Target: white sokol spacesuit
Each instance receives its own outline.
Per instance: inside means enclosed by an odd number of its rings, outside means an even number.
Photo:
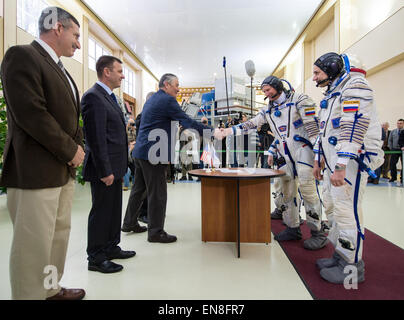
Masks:
[[[285,160],[284,164],[278,164],[279,169],[286,172],[286,176],[279,178],[280,189],[276,198],[277,206],[282,208],[282,216],[287,228],[274,238],[278,241],[296,240],[301,239],[299,208],[300,204],[300,198],[298,194],[298,188],[303,199],[307,218],[307,223],[311,230],[312,237],[304,242],[304,248],[314,250],[322,248],[327,243],[327,238],[321,228],[321,204],[317,193],[316,182],[312,173],[314,154],[312,148],[319,133],[317,122],[315,118],[316,112],[316,105],[308,95],[295,93],[292,89],[288,91],[284,90],[282,82],[278,78],[271,76],[263,81],[262,86],[268,85],[274,88],[280,95],[278,99],[270,102],[268,108],[264,108],[251,120],[233,127],[233,134],[237,135],[245,133],[268,122],[276,140],[269,150],[272,155],[279,153]]]
[[[371,170],[377,169],[383,162],[383,156],[381,134],[381,126],[379,122],[373,98],[373,92],[365,78],[362,70],[349,68],[349,60],[334,53],[329,53],[321,57],[316,61],[315,65],[327,74],[332,80],[325,95],[325,99],[321,102],[319,115],[320,133],[314,148],[317,161],[324,160],[325,164],[324,187],[328,192],[332,202],[334,222],[329,234],[329,239],[336,249],[332,259],[320,259],[317,264],[321,270],[320,274],[325,279],[334,283],[343,283],[346,276],[343,269],[349,264],[358,267],[358,282],[364,281],[364,264],[362,260],[364,233],[362,208],[361,204],[368,177],[368,173],[372,174]],[[331,184],[331,176],[337,169],[336,165],[346,166],[345,184],[341,186],[335,186]]]

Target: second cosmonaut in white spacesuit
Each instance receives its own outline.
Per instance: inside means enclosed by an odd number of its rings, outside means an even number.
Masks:
[[[372,170],[378,168],[383,162],[383,156],[381,134],[381,126],[378,119],[373,98],[373,92],[365,78],[362,70],[351,68],[348,57],[332,53],[327,53],[316,60],[313,69],[313,81],[317,82],[317,87],[327,87],[324,100],[321,102],[319,115],[320,133],[314,148],[316,159],[313,172],[316,178],[321,180],[321,162],[325,162],[324,186],[328,189],[333,202],[333,218],[334,222],[329,233],[329,238],[335,248],[334,257],[317,260],[317,266],[321,269],[320,275],[329,282],[342,284],[347,277],[347,265],[356,269],[357,282],[364,282],[364,263],[362,259],[364,232],[361,204],[368,176],[373,174]]]

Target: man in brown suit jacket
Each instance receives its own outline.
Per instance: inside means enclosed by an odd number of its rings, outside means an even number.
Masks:
[[[83,162],[82,130],[79,126],[80,106],[79,94],[73,79],[64,68],[60,60],[61,56],[72,57],[76,49],[80,49],[79,36],[79,24],[75,18],[61,8],[51,7],[43,11],[39,21],[40,38],[28,45],[11,47],[4,56],[1,68],[1,75],[7,108],[8,132],[4,155],[4,163],[0,185],[8,188],[7,203],[14,229],[13,240],[10,257],[10,279],[13,299],[82,299],[85,294],[84,290],[60,288],[59,282],[63,274],[70,230],[71,208],[74,191],[74,181],[76,168]]]

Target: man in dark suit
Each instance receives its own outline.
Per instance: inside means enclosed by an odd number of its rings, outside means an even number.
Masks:
[[[32,299],[75,300],[82,299],[85,294],[84,290],[61,288],[58,284],[63,275],[70,230],[71,209],[74,192],[76,168],[82,163],[84,156],[82,145],[82,131],[79,125],[80,106],[79,101],[79,93],[73,79],[64,68],[60,56],[72,57],[76,49],[80,49],[80,34],[78,21],[66,11],[55,7],[50,7],[43,11],[39,20],[39,28],[40,38],[28,45],[11,47],[6,53],[1,66],[1,75],[7,107],[8,131],[4,154],[4,162],[0,185],[8,188],[7,203],[13,225],[14,232],[10,258],[10,279],[13,299]],[[58,281],[45,281],[47,276]]]
[[[143,200],[147,197],[148,205],[148,242],[172,243],[177,240],[176,236],[170,235],[165,232],[164,227],[167,197],[167,193],[166,172],[168,164],[175,157],[173,156],[175,140],[175,132],[172,132],[176,125],[176,121],[179,121],[183,128],[194,128],[202,135],[205,129],[211,135],[212,129],[204,125],[189,118],[180,107],[176,99],[179,89],[179,82],[177,77],[172,74],[165,74],[161,79],[159,85],[160,90],[151,97],[145,104],[142,113],[142,119],[133,154],[134,154],[136,168],[135,175],[135,183],[131,193],[127,211],[131,212],[132,223],[136,223],[139,215],[139,210]],[[128,229],[132,226],[123,224],[123,229]]]
[[[382,135],[383,145],[382,147],[383,151],[390,151],[388,147],[388,142],[391,131],[389,129],[389,124],[390,123],[386,122],[382,124]],[[390,154],[385,154],[384,157],[384,162],[382,166],[381,173],[383,178],[389,179],[388,177],[388,173],[390,170]]]
[[[91,182],[92,202],[92,208],[89,215],[88,226],[88,242],[87,251],[90,271],[98,271],[104,273],[111,273],[121,271],[124,267],[109,260],[118,259],[125,259],[135,256],[135,251],[123,251],[118,245],[120,241],[120,228],[122,212],[122,179],[127,171],[128,165],[128,147],[125,120],[113,90],[121,86],[121,82],[124,78],[121,60],[111,56],[103,56],[97,61],[96,68],[99,81],[85,93],[81,101],[86,145],[86,156],[84,160],[83,171],[84,180]]]

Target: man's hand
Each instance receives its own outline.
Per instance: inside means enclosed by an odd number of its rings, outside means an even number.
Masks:
[[[320,181],[323,180],[323,177],[321,173],[322,170],[318,161],[314,161],[313,174],[315,178],[315,179]]]
[[[342,186],[347,183],[344,181],[346,174],[345,165],[343,170],[334,170],[334,172],[331,177],[331,184],[336,187],[338,187]]]
[[[83,162],[84,161],[85,153],[83,149],[79,144],[78,147],[78,148],[74,157],[69,163],[68,161],[68,165],[74,168],[76,168],[80,166]]]
[[[101,179],[101,180],[107,187],[112,185],[114,182],[114,175],[112,174],[109,176]]]

